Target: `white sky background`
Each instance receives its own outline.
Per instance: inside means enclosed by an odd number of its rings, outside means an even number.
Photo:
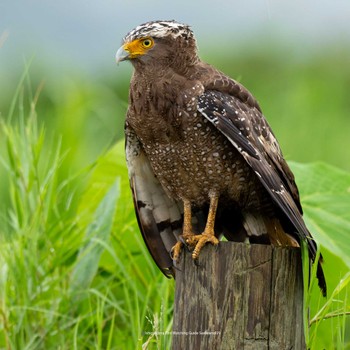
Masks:
[[[14,69],[23,68],[23,61],[34,56],[37,62],[48,61],[52,67],[57,68],[76,66],[86,72],[100,71],[109,66],[114,70],[114,54],[120,45],[122,37],[135,26],[146,21],[158,19],[174,19],[193,26],[200,48],[213,46],[229,50],[244,41],[255,45],[257,41],[266,43],[278,41],[306,51],[335,42],[337,45],[350,47],[350,0],[250,0],[246,1],[214,0],[179,0],[175,1],[155,0],[144,1],[138,0],[123,1],[111,0],[76,0],[70,1],[54,0],[0,0],[0,36],[9,35],[0,49],[0,75]]]

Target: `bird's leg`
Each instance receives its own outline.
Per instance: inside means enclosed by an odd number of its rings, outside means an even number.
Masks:
[[[197,260],[201,250],[206,243],[210,243],[214,245],[218,245],[219,241],[215,236],[214,227],[215,223],[215,219],[218,203],[219,196],[214,192],[210,194],[210,202],[209,211],[205,228],[202,234],[197,235],[193,234],[192,227],[191,208],[191,204],[189,200],[184,200],[184,215],[183,234],[180,236],[181,240],[177,242],[171,250],[173,259],[174,261],[178,262],[181,251],[184,244],[191,250],[193,249],[192,256],[193,260]]]
[[[191,208],[191,204],[189,200],[184,200],[184,215],[183,232],[181,236],[180,237],[181,240],[176,243],[173,247],[171,251],[173,260],[176,262],[178,262],[182,248],[184,244],[184,242],[189,245],[189,240],[191,240],[191,237],[195,235],[193,234],[192,229],[192,221]]]
[[[219,241],[215,236],[214,228],[216,212],[217,210],[219,196],[214,192],[210,194],[210,204],[209,211],[205,228],[201,235],[193,235],[190,240],[189,244],[194,246],[194,249],[192,253],[192,259],[197,260],[199,256],[201,250],[206,243],[210,243],[214,245],[218,245]]]

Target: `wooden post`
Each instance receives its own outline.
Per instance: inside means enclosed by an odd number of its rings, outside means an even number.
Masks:
[[[292,349],[297,350],[306,348],[305,343],[303,325],[303,283],[300,250],[296,248],[276,248],[266,245],[250,245],[239,243],[221,242],[217,248],[208,245],[204,247],[199,257],[198,266],[194,264],[190,253],[185,252],[182,256],[176,276],[175,306],[174,313],[172,350],[200,349],[255,349],[259,350],[270,349]]]

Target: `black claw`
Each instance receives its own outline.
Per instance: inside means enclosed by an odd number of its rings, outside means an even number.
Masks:
[[[169,252],[169,254],[172,260],[174,260],[174,248],[173,250],[174,246]]]
[[[186,247],[186,243],[183,236],[181,234],[179,237],[179,241],[181,241]]]
[[[187,251],[189,252],[191,251],[190,247],[184,239],[183,236],[179,236],[179,242],[180,240],[183,244],[185,248],[186,246]]]
[[[180,268],[175,265],[173,265],[173,268],[178,271],[182,271]]]

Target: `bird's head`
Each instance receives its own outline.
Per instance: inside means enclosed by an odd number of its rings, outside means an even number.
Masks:
[[[178,23],[172,20],[170,21],[154,21],[145,23],[138,26],[132,30],[123,38],[123,42],[116,55],[116,60],[118,63],[125,60],[130,60],[136,69],[139,67],[160,65],[170,66],[194,64],[197,60],[196,45],[195,39],[192,31],[188,25]]]

